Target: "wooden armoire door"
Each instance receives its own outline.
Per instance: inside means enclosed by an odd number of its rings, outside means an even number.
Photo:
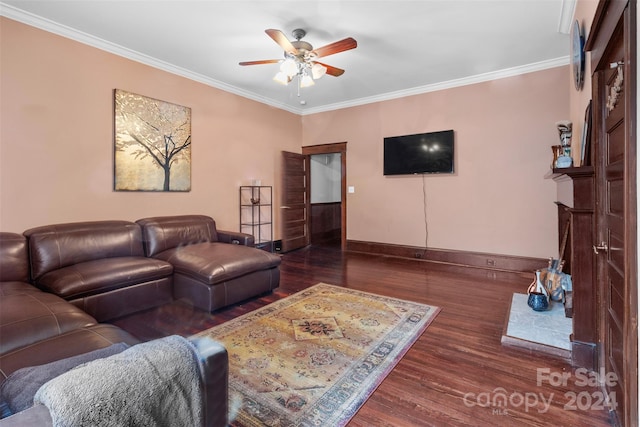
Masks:
[[[635,64],[636,12],[635,2],[601,2],[597,10],[587,48],[592,51],[596,193],[596,227],[593,248],[596,255],[596,273],[601,310],[598,321],[600,339],[599,366],[603,388],[611,402],[615,423],[622,426],[637,425],[638,408],[637,383],[637,236],[636,134],[635,125],[636,105],[636,68]]]

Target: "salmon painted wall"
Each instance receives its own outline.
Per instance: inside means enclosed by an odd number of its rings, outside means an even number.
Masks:
[[[238,186],[250,184],[252,179],[261,179],[263,185],[275,185],[275,197],[278,201],[280,150],[300,152],[301,124],[299,116],[166,72],[82,44],[2,17],[0,23],[1,56],[0,194],[0,230],[18,232],[34,226],[63,222],[111,219],[135,220],[147,216],[197,213],[213,216],[221,229],[238,230]],[[189,107],[192,111],[192,148],[191,191],[182,193],[113,192],[113,92],[116,88]],[[275,237],[280,237],[276,224]]]
[[[347,239],[423,247],[538,257],[557,256],[558,247],[556,185],[552,179],[544,179],[552,160],[551,146],[559,142],[555,121],[569,118],[568,66],[503,79],[328,112],[303,116],[303,142],[304,146],[347,141],[347,185],[355,187],[355,192],[347,196]],[[383,176],[383,137],[435,131],[454,129],[455,137],[456,174],[441,176]]]

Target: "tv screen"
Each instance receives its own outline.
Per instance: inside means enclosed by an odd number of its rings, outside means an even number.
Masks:
[[[384,175],[391,175],[452,173],[454,172],[454,133],[452,129],[444,131],[384,138]]]

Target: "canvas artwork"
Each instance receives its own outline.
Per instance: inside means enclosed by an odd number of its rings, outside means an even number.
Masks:
[[[114,190],[119,191],[191,191],[191,112],[190,108],[116,89],[115,98]]]

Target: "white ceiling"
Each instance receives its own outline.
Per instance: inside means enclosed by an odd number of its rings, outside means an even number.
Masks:
[[[575,0],[394,0],[378,1],[326,0],[322,1],[212,0],[146,0],[130,1],[108,0],[5,0],[0,6],[0,13],[5,16],[174,73],[298,114],[307,114],[420,93],[569,64],[569,35],[558,32],[561,21],[570,24]],[[312,87],[302,89],[299,97],[296,85],[282,86],[271,80],[278,70],[278,64],[239,67],[239,61],[283,58],[283,50],[263,31],[268,28],[281,29],[288,37],[295,28],[305,29],[308,35],[303,39],[317,48],[350,36],[357,40],[358,48],[322,58],[322,62],[347,70],[341,77],[325,76]]]

